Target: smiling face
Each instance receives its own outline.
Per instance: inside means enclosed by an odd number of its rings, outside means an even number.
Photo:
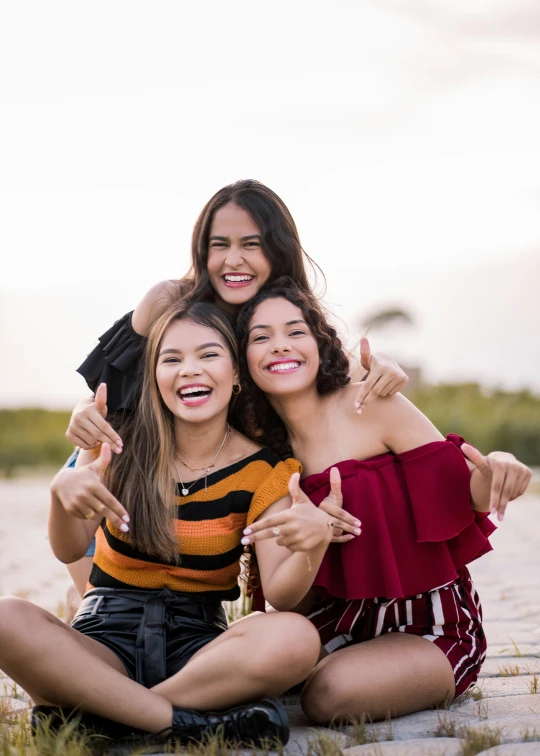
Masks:
[[[214,330],[187,320],[175,320],[166,330],[158,354],[156,370],[157,386],[165,404],[175,417],[181,420],[193,423],[199,423],[210,419],[221,413],[226,414],[231,397],[233,384],[237,382],[238,376],[230,353],[222,336]]]
[[[249,371],[254,383],[267,395],[285,395],[304,391],[315,386],[320,363],[319,352],[317,342],[305,320],[302,310],[283,297],[265,299],[255,310],[249,324],[249,335],[246,354]]]
[[[208,257],[207,266],[211,283],[219,298],[229,304],[240,305],[246,302],[256,294],[268,279],[271,273],[271,266],[263,251],[260,230],[246,210],[232,203],[228,204],[216,211],[210,229],[208,245]]]

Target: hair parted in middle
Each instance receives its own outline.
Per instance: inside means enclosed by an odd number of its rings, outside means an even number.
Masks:
[[[235,407],[235,418],[239,418],[236,427],[261,444],[268,447],[283,459],[294,456],[287,435],[285,426],[262,391],[255,383],[249,373],[246,354],[249,335],[249,324],[258,306],[268,299],[283,298],[299,308],[317,343],[320,361],[319,369],[316,378],[316,387],[319,395],[324,395],[351,383],[349,362],[336,331],[329,323],[320,304],[314,296],[307,293],[289,277],[283,276],[262,288],[258,294],[241,308],[236,322],[242,386],[242,392]]]
[[[130,517],[129,542],[137,549],[172,563],[178,563],[178,539],[172,527],[175,510],[175,480],[171,465],[175,451],[174,417],[162,398],[157,384],[156,371],[160,349],[167,329],[176,321],[183,320],[212,329],[221,337],[230,354],[234,367],[238,369],[238,348],[233,327],[227,315],[212,303],[184,300],[168,309],[154,324],[149,334],[146,347],[142,386],[137,412],[129,412],[119,432],[124,440],[124,449],[121,455],[114,455],[106,475],[106,482],[111,492],[124,506]]]
[[[306,292],[312,292],[306,269],[306,262],[311,268],[312,272],[320,276],[324,282],[324,275],[318,266],[302,248],[296,226],[292,216],[286,205],[277,194],[260,182],[253,179],[237,181],[222,188],[207,202],[195,224],[192,237],[192,264],[187,279],[191,281],[193,287],[189,294],[190,298],[210,301],[214,300],[214,290],[211,285],[207,268],[210,230],[215,214],[218,210],[231,203],[245,210],[251,217],[260,230],[261,235],[262,249],[271,266],[271,279],[285,275],[290,276]]]

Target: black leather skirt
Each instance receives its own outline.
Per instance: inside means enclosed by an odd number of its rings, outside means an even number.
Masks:
[[[217,637],[227,629],[226,615],[221,604],[210,597],[173,592],[167,588],[160,590],[146,590],[106,588],[95,588],[87,592],[72,623],[73,628],[101,643],[113,651],[124,665],[129,676],[146,687],[150,688],[167,679],[180,670],[198,650]]]

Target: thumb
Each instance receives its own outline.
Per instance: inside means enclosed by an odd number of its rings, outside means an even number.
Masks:
[[[106,419],[107,411],[107,387],[106,383],[101,383],[96,390],[95,399],[96,408],[102,417]]]
[[[100,478],[102,478],[107,468],[110,463],[112,457],[112,453],[111,448],[109,444],[104,442],[101,446],[100,454],[97,460],[96,460],[90,465]]]
[[[300,473],[296,472],[291,477],[288,486],[292,501],[292,506],[299,504],[303,501],[304,495],[300,487]]]
[[[371,354],[369,342],[367,338],[363,337],[360,342],[360,352],[361,364],[364,369],[369,370],[370,368]]]
[[[341,479],[339,469],[333,466],[330,471],[330,483],[331,493],[333,497],[335,505],[339,507],[343,507],[343,498],[341,488]]]
[[[475,465],[481,472],[485,472],[490,470],[490,467],[484,456],[474,447],[471,445],[466,443],[461,445],[461,450],[465,457]]]

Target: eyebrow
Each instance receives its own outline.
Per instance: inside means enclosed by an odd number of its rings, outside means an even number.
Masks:
[[[211,347],[218,348],[223,350],[224,346],[216,342],[209,342],[199,346],[195,348],[195,351],[199,351]],[[177,349],[173,348],[169,348],[164,350],[160,351],[159,356],[162,356],[166,354],[181,354],[182,350]]]
[[[297,324],[303,324],[307,326],[307,323],[302,319],[295,319],[297,320],[292,320],[285,323],[286,326],[289,326]],[[268,329],[272,326],[260,324],[262,325],[255,325],[250,328],[249,333],[256,329]]]
[[[240,241],[244,242],[251,240],[256,239],[260,241],[262,236],[258,234],[252,234],[254,235],[249,235],[241,237]],[[225,241],[229,241],[229,237],[213,235],[209,237],[209,241],[214,240]]]

